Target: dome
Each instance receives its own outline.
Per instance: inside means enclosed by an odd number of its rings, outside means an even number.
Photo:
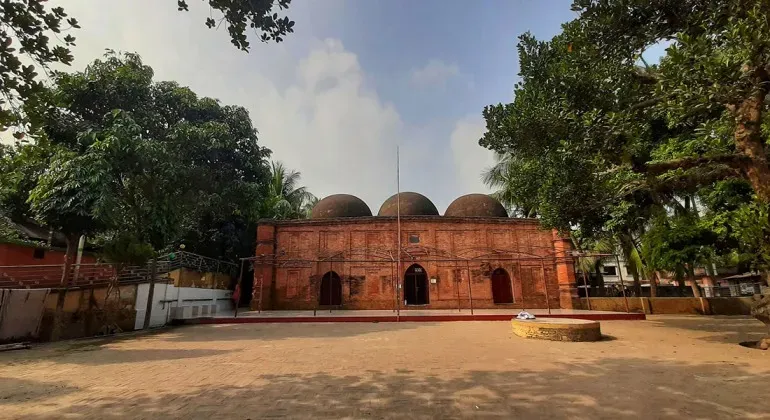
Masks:
[[[347,217],[361,217],[372,216],[371,211],[365,202],[355,196],[346,194],[336,194],[324,198],[317,203],[313,208],[311,214],[312,219],[336,218]]]
[[[400,205],[400,214],[404,216],[431,215],[436,216],[440,214],[434,204],[426,197],[421,194],[413,192],[401,192],[403,193],[393,195],[385,201],[379,209],[378,216],[397,216],[398,208]]]
[[[507,211],[497,200],[487,195],[481,194],[470,194],[459,197],[450,204],[446,210],[444,216],[455,217],[508,217]]]

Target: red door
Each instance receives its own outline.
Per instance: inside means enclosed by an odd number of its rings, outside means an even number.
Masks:
[[[492,272],[491,279],[493,299],[495,304],[502,304],[513,303],[513,296],[510,278],[507,272],[503,268],[499,268]]]

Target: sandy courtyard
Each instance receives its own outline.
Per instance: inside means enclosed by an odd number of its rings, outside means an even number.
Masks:
[[[32,350],[0,353],[0,418],[200,418],[251,419],[278,418],[680,418],[770,418],[770,353],[740,347],[737,342],[760,338],[764,326],[751,318],[719,317],[652,316],[648,321],[602,321],[602,331],[609,338],[599,343],[559,343],[524,339],[512,336],[508,322],[468,322],[377,324],[264,324],[185,327],[120,339],[73,341],[41,346]]]

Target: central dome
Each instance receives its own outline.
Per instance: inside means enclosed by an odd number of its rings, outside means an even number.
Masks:
[[[397,216],[399,205],[400,207],[400,214],[404,216],[438,216],[439,212],[435,206],[428,198],[421,194],[413,192],[401,192],[403,193],[393,195],[385,201],[379,209],[378,216]]]
[[[500,202],[490,196],[482,194],[468,194],[458,198],[451,203],[446,210],[444,216],[455,217],[508,217],[507,212]]]
[[[312,219],[338,218],[347,217],[361,217],[372,216],[370,208],[360,199],[352,195],[344,194],[336,194],[327,197],[319,201],[313,208],[311,214]]]

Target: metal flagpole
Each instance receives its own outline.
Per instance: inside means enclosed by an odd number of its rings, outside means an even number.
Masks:
[[[402,285],[401,276],[401,235],[400,212],[400,165],[399,146],[396,147],[397,163],[396,173],[397,181],[397,275],[396,281],[397,283],[397,296],[398,300],[397,305],[397,321],[400,321],[400,306]]]

